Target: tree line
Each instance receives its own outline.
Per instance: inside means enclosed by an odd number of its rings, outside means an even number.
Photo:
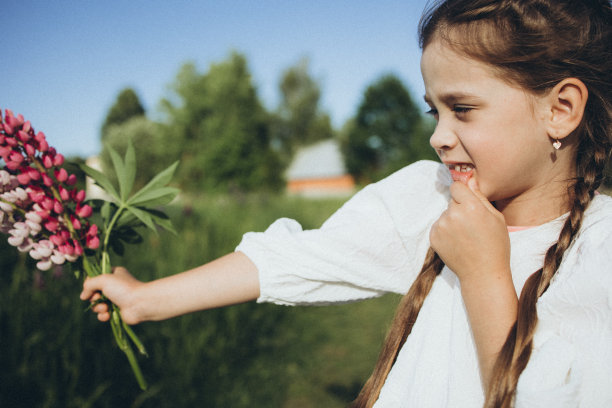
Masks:
[[[249,191],[262,190],[279,191],[284,188],[283,172],[298,148],[323,140],[335,139],[340,143],[348,172],[361,184],[375,181],[416,160],[436,157],[427,143],[434,125],[421,111],[400,79],[392,74],[383,75],[366,88],[355,115],[338,130],[333,128],[329,114],[321,108],[321,86],[310,73],[308,59],[303,59],[283,72],[279,82],[280,101],[278,107],[270,112],[259,99],[245,55],[233,51],[225,60],[211,65],[206,72],[199,72],[193,63],[184,64],[171,84],[169,95],[160,101],[161,119],[156,121],[149,118],[135,91],[129,88],[122,90],[108,112],[101,129],[103,148],[100,156],[106,170],[111,169],[108,145],[120,152],[124,151],[129,139],[136,147],[139,166],[138,182],[143,183],[175,160],[181,160],[176,179],[184,191]]]

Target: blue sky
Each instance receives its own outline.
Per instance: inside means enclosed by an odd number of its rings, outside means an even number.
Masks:
[[[393,73],[401,78],[419,103],[424,92],[419,70],[420,51],[416,39],[417,23],[427,0],[326,0],[177,0],[173,1],[149,0],[72,0],[2,0],[2,32],[0,108],[24,114],[37,131],[45,131],[51,145],[67,156],[96,154],[100,149],[99,130],[107,112],[122,88],[131,87],[136,91],[151,118],[156,119],[160,99],[168,94],[168,86],[174,79],[181,65],[191,60],[204,73],[211,63],[223,61],[233,49],[246,55],[260,98],[269,109],[275,109],[278,101],[278,83],[283,71],[305,57],[309,57],[311,74],[321,83],[323,108],[330,113],[334,125],[340,127],[355,111],[365,88],[382,74]]]

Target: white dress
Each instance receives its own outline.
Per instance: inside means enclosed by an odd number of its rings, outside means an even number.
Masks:
[[[258,268],[261,290],[259,301],[287,305],[323,304],[354,301],[378,296],[388,292],[406,293],[422,266],[429,243],[429,229],[447,205],[451,180],[446,168],[439,163],[424,161],[410,165],[387,178],[360,191],[318,229],[304,231],[296,221],[280,218],[263,233],[246,233],[237,249],[248,256]],[[549,288],[538,302],[539,323],[535,335],[532,356],[519,381],[515,403],[517,407],[612,407],[612,198],[600,194],[594,198],[585,215],[581,231],[565,254],[563,262]],[[479,407],[484,401],[475,346],[456,275],[446,267],[435,282],[421,310],[416,323],[381,391],[376,407]],[[536,227],[511,233],[511,266],[515,288],[519,294],[527,277],[542,266],[544,253],[557,238],[565,217]]]

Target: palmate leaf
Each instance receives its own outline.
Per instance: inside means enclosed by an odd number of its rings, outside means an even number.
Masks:
[[[103,190],[118,202],[122,200],[117,192],[117,191],[108,177],[99,171],[90,167],[85,164],[80,164],[79,166],[82,171],[88,176],[92,178]]]

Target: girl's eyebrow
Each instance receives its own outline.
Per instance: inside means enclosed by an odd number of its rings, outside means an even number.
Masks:
[[[450,92],[448,93],[444,93],[439,96],[439,100],[443,102],[446,106],[451,106],[458,102],[463,100],[468,99],[472,101],[481,99],[476,95],[463,92]],[[431,100],[428,95],[424,95],[424,99],[426,103],[430,105],[432,104]]]

